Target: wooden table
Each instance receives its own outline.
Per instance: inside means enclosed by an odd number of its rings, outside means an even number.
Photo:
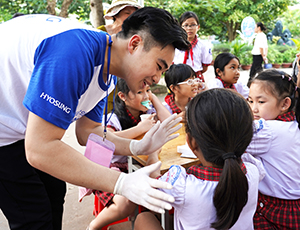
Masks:
[[[184,124],[182,124],[182,126],[180,130],[176,132],[180,134],[178,137],[168,142],[163,146],[161,151],[159,155],[159,159],[162,163],[161,170],[161,174],[163,174],[173,165],[180,165],[186,168],[196,164],[199,164],[200,162],[198,158],[185,158],[181,157],[181,153],[177,153],[177,146],[184,145],[186,142],[186,136]],[[148,156],[144,155],[141,155],[137,156],[133,156],[132,158],[136,161],[142,166],[145,166]],[[128,163],[129,169],[132,165],[132,163],[130,159],[129,159]]]

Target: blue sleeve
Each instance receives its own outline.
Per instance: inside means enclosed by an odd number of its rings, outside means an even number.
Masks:
[[[91,80],[95,66],[100,64],[101,48],[100,33],[96,31],[92,31],[80,29],[75,29],[67,31],[46,39],[40,44],[36,50],[34,60],[35,65],[29,85],[23,103],[26,108],[30,111],[56,126],[67,129],[73,118],[80,98],[87,88]],[[97,114],[101,114],[103,110],[103,102],[99,102],[98,107],[87,116],[94,118]],[[100,121],[103,119],[99,116]]]

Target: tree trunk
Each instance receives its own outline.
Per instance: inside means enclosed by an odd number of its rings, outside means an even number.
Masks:
[[[47,0],[47,9],[48,13],[52,15],[56,15],[55,9],[56,5],[56,0]]]
[[[105,22],[103,16],[103,11],[102,0],[90,0],[90,7],[91,9],[90,18],[92,25],[96,28],[100,26],[105,24]]]
[[[61,11],[59,15],[60,16],[66,18],[68,17],[68,9],[73,0],[64,0],[61,7]]]

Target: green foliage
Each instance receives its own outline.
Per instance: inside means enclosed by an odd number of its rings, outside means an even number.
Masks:
[[[290,39],[295,43],[296,46],[296,50],[299,51],[300,51],[300,40],[298,39],[292,39],[294,38]]]
[[[251,50],[246,50],[248,51],[243,52],[239,57],[241,65],[248,65],[252,64],[253,59],[252,57]]]
[[[20,13],[29,14],[48,14],[47,7],[47,0],[9,0],[11,1],[4,0],[0,0],[0,23],[7,20],[11,19],[14,14],[18,12]],[[78,15],[77,19],[82,20],[88,20],[90,11],[89,4],[89,0],[73,0],[68,10],[69,14],[74,14]],[[60,9],[63,2],[63,0],[57,0],[57,1],[56,5],[58,9]]]
[[[231,50],[231,48],[230,43],[221,43],[217,44],[214,44],[212,50],[212,54],[214,60],[218,54],[225,52],[230,52]]]
[[[270,44],[268,48],[268,54],[267,56],[269,63],[275,64],[274,63],[280,64],[285,63],[290,63],[294,60],[296,55],[298,52],[295,47],[287,46],[288,45],[282,46],[274,44]]]
[[[286,46],[289,47],[288,49],[283,52],[283,63],[292,63],[294,61],[295,57],[298,52],[295,48],[295,47]]]
[[[300,35],[300,19],[299,8],[297,9],[290,9],[284,12],[279,18],[283,23],[284,27],[284,29],[288,28],[290,31],[292,35],[292,37],[296,38],[297,36],[299,39]]]
[[[166,9],[170,12],[177,18],[186,11],[193,11],[198,15],[200,22],[200,35],[216,35],[219,40],[223,42],[226,41],[233,41],[237,35],[236,30],[240,30],[242,20],[247,16],[252,16],[257,21],[261,21],[268,25],[269,23],[273,24],[270,28],[275,24],[274,22],[278,17],[280,15],[287,10],[289,5],[294,5],[297,0],[258,0],[254,1],[244,0],[202,0],[204,1],[196,0],[185,1],[177,0],[172,1],[170,0],[145,0],[145,6],[153,6]]]

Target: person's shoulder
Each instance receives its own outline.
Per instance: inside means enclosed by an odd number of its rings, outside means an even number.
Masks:
[[[216,88],[224,88],[224,87],[222,83],[218,78],[213,78],[215,79],[211,79],[207,84],[207,86],[209,89]]]

